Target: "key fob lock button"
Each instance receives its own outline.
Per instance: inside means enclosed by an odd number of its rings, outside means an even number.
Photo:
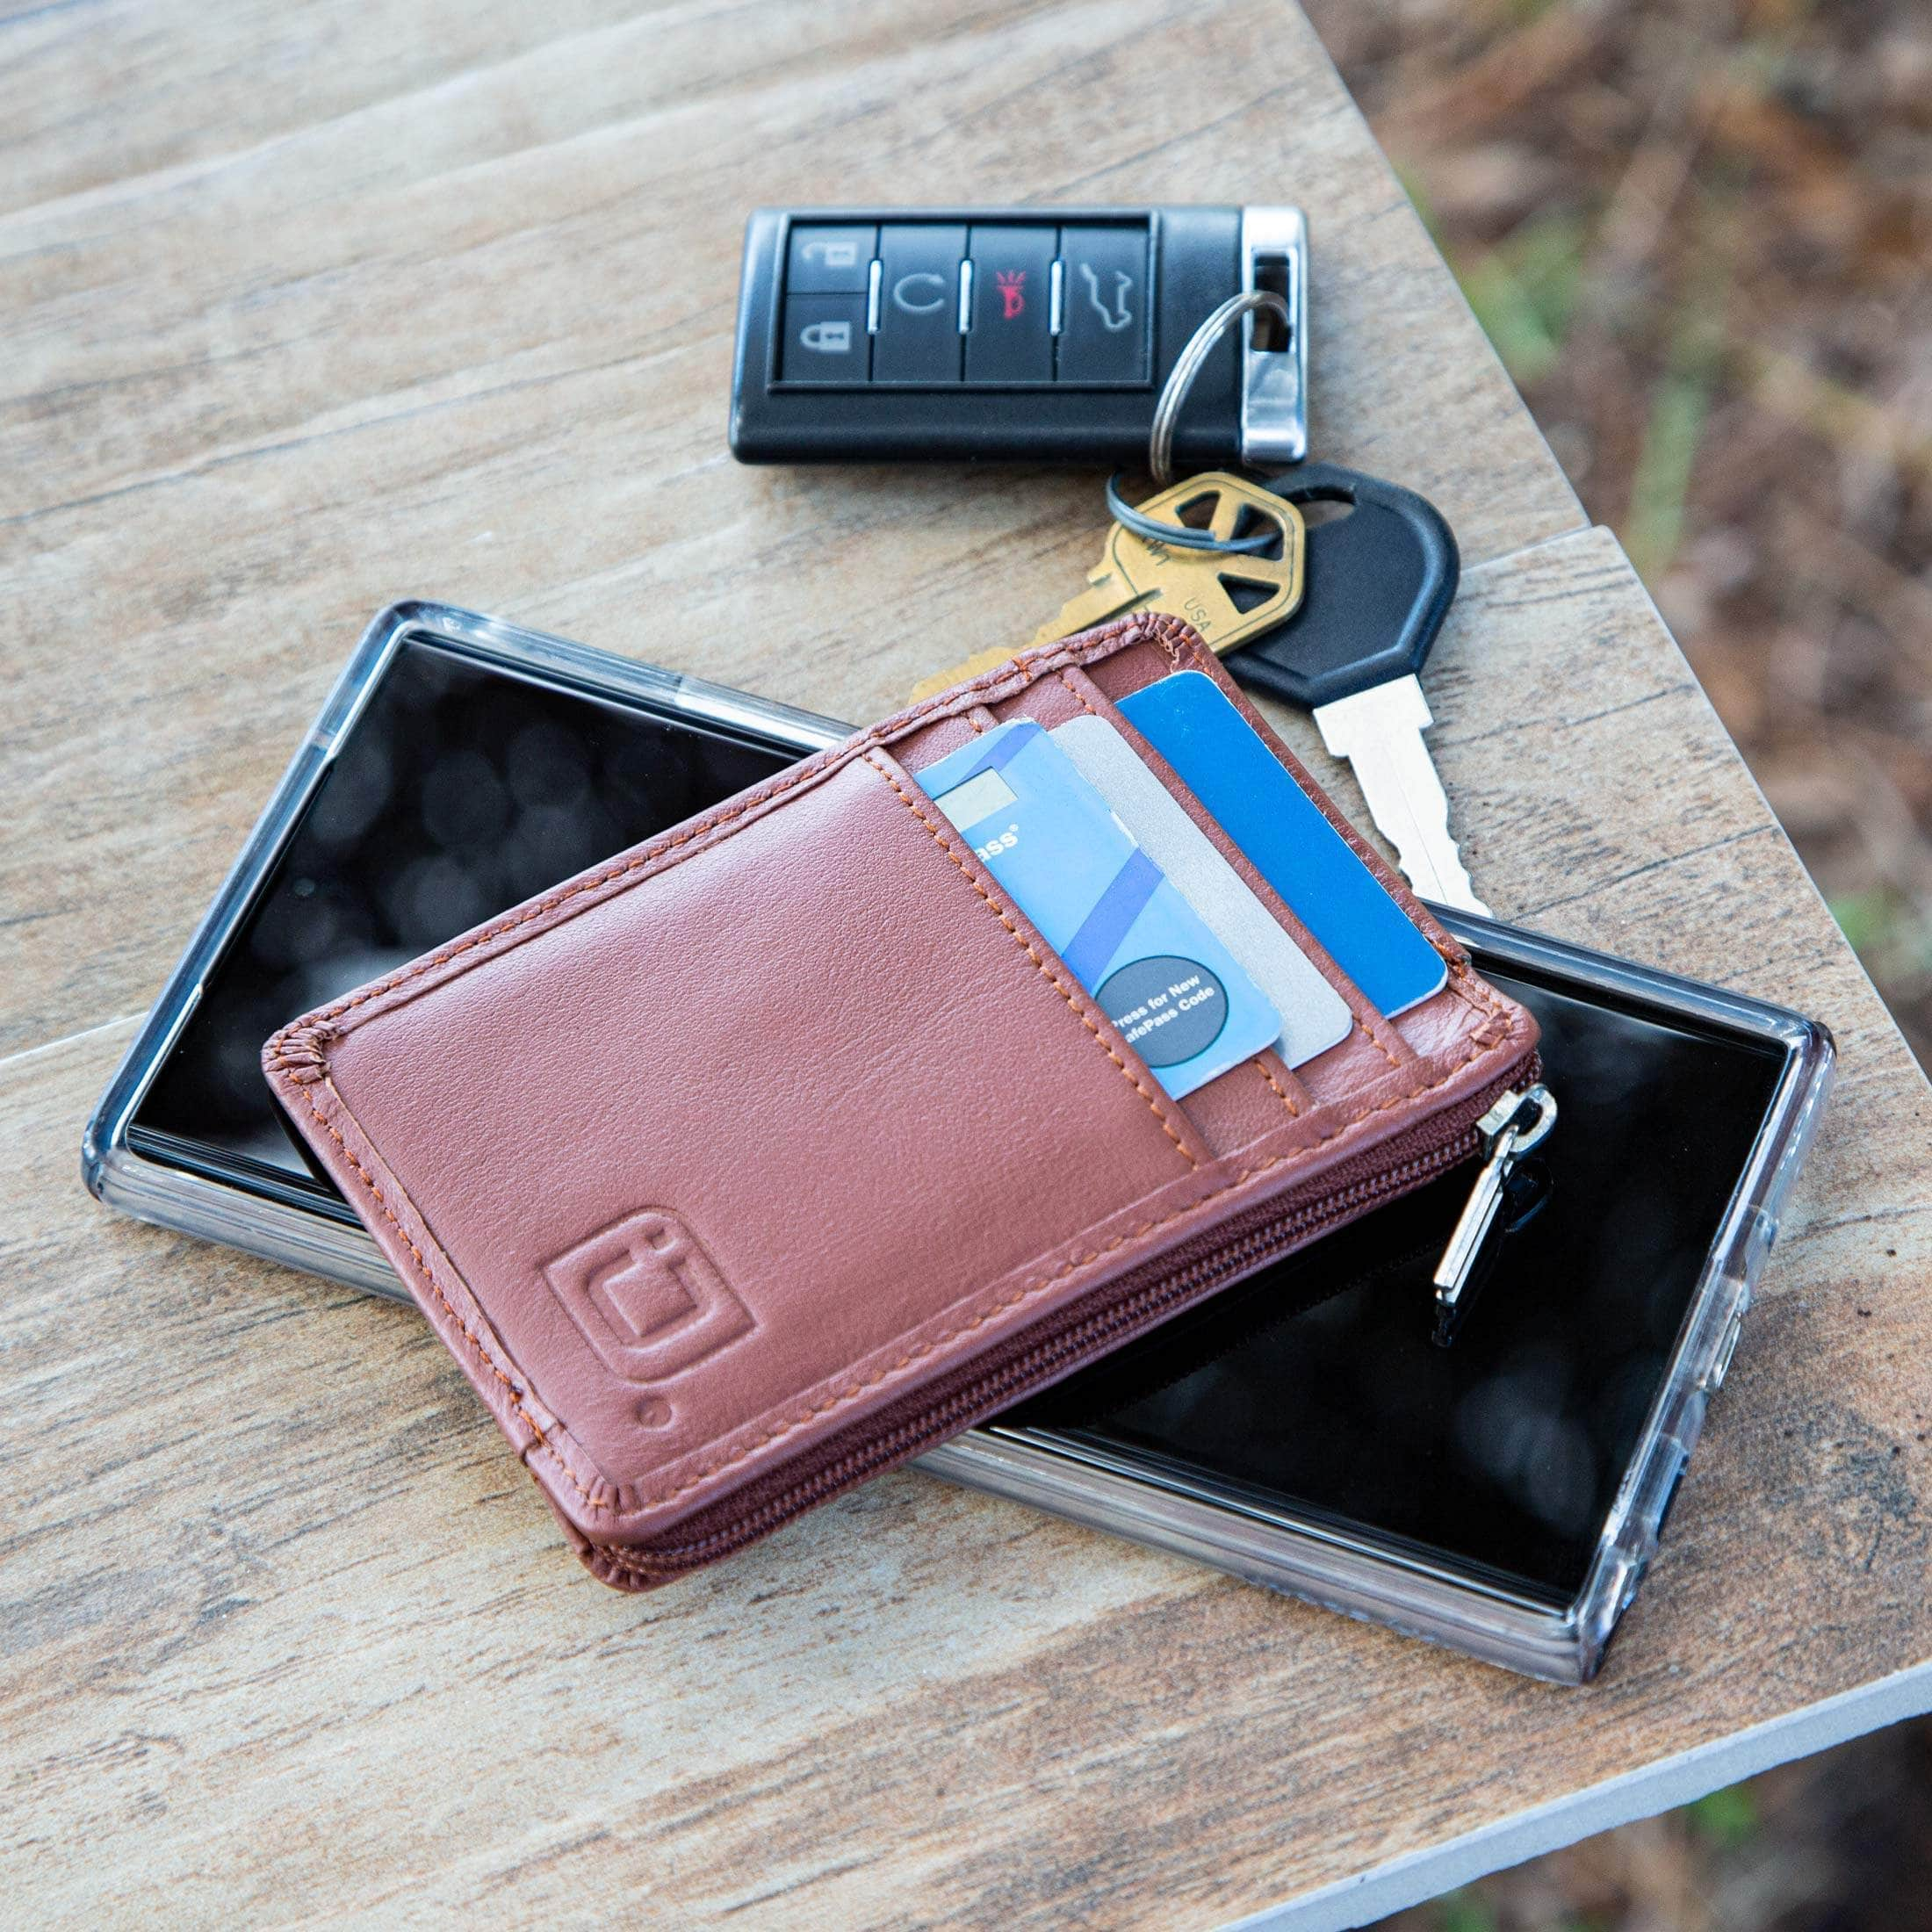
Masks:
[[[789,382],[843,386],[866,382],[871,344],[867,331],[867,305],[864,294],[809,294],[790,296],[784,304],[782,372]]]

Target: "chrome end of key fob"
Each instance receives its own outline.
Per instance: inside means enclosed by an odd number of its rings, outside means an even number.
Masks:
[[[1301,210],[1286,206],[1249,206],[1241,213],[1242,291],[1269,290],[1284,297],[1290,318],[1285,326],[1276,317],[1251,314],[1244,318],[1242,328],[1242,377],[1239,432],[1239,462],[1253,469],[1301,462],[1307,455],[1308,341],[1306,325],[1307,281],[1307,226]]]
[[[1200,322],[1232,295],[1262,289],[1280,296],[1287,314],[1250,314],[1206,357],[1179,417],[1172,451],[1186,469],[1300,462],[1307,449],[1308,235],[1303,215],[1292,206],[1154,207],[756,210],[747,224],[739,305],[729,435],[733,454],[745,462],[1001,459],[1128,464],[1144,458],[1162,387]]]

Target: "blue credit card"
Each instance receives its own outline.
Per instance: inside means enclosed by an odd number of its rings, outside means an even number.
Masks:
[[[1281,1032],[1281,1019],[1246,973],[1036,721],[1020,718],[1001,725],[918,774],[921,786],[970,842],[984,864],[1176,1099],[1272,1045]]]
[[[1387,1016],[1400,1013],[1441,991],[1448,977],[1445,962],[1210,678],[1199,672],[1179,672],[1119,699],[1119,709],[1183,781],[1282,900],[1292,909],[1373,1006]]]

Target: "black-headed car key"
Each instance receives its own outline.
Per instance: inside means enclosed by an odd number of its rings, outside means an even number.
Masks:
[[[1303,216],[1291,206],[1171,206],[1136,208],[958,210],[757,210],[747,223],[732,384],[730,446],[746,462],[990,458],[1128,463],[1145,458],[1160,390],[1192,335],[1223,301],[1244,291],[1272,291],[1288,312],[1246,314],[1215,344],[1186,395],[1173,449],[1182,467],[1297,463],[1306,455],[1307,246]]]
[[[1312,463],[1270,479],[1266,488],[1304,510],[1303,597],[1293,616],[1227,657],[1228,670],[1246,684],[1310,710],[1330,753],[1349,761],[1376,825],[1395,847],[1401,869],[1419,897],[1487,916],[1489,909],[1476,897],[1449,827],[1447,798],[1422,734],[1433,721],[1417,677],[1453,600],[1460,573],[1454,534],[1438,511],[1417,493],[1337,465]],[[1344,513],[1327,520],[1307,515],[1312,506],[1327,502]]]

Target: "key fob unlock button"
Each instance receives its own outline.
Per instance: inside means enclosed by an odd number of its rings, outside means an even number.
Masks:
[[[788,295],[838,292],[863,294],[868,290],[870,265],[876,251],[876,228],[869,226],[840,226],[810,223],[793,226],[789,237],[785,287]]]

